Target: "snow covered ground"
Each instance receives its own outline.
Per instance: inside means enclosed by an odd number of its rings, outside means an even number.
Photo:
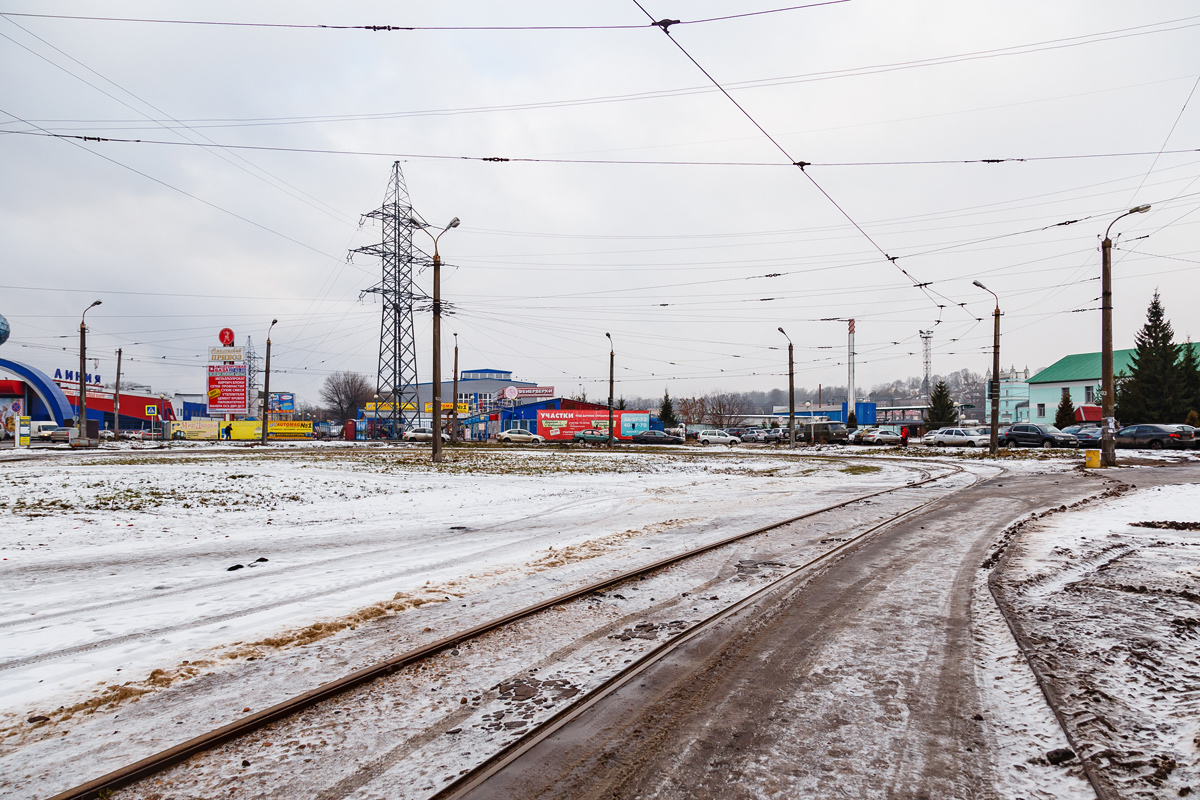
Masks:
[[[192,445],[168,451],[127,445],[101,454],[48,453],[0,463],[0,797],[44,796],[391,655],[566,590],[700,544],[877,490],[952,471],[950,460],[968,469],[939,492],[994,474],[997,468],[971,452],[932,453],[913,447],[902,461],[894,451],[833,447],[791,453],[774,449],[629,449],[617,451],[504,448],[455,449],[441,467],[428,464],[429,449],[306,443],[269,449]],[[529,673],[509,694],[535,692],[547,710],[669,634],[669,624],[691,618],[636,591],[578,603],[520,640],[511,631],[479,644],[469,671],[450,654],[397,679],[420,703],[403,706],[410,727],[402,747],[383,750],[383,765],[421,753],[424,772],[399,772],[418,789],[447,766],[479,757],[457,752],[462,737],[439,738],[470,713],[504,712],[514,698],[484,691],[530,665],[554,674]],[[775,569],[715,560],[661,579],[672,596],[719,584],[719,592],[693,600],[688,613],[700,618]],[[257,753],[305,764],[321,741],[364,746],[354,730],[332,731],[326,714],[281,743],[265,732],[249,743]],[[1078,467],[1078,454],[1025,451],[1001,463],[1009,471],[1065,473]],[[859,506],[830,522],[829,536],[867,524],[915,500],[889,494],[894,501]],[[346,723],[400,708],[387,688],[374,688],[346,707]],[[501,713],[481,734],[503,742],[524,727]],[[199,788],[228,777],[210,763],[196,774]],[[820,544],[810,536],[790,543],[796,556]],[[274,761],[255,758],[255,770],[270,778]],[[602,630],[630,631],[615,647]],[[990,648],[1013,647],[994,635]]]
[[[18,763],[26,763],[24,747],[79,727],[82,717],[113,717],[161,692],[202,685],[214,692],[215,719],[186,716],[174,740],[336,677],[380,658],[379,642],[360,635],[417,608],[421,612],[388,647],[410,647],[587,581],[708,541],[869,492],[903,484],[945,468],[933,463],[904,468],[890,461],[845,473],[846,461],[783,453],[685,449],[617,452],[506,448],[455,451],[440,468],[429,465],[427,448],[308,447],[264,450],[201,448],[79,456],[70,453],[7,465],[0,503],[0,642],[0,795],[22,796]],[[245,672],[250,663],[285,654],[294,677],[253,676]]]
[[[1200,791],[1200,483],[1141,487],[1120,496],[1039,520],[1017,532],[998,577],[1000,590],[1012,607],[1033,649],[1030,655],[1057,696],[1066,726],[1082,756],[1094,760],[1100,778],[1117,797],[1176,797]],[[1004,638],[985,590],[977,595],[981,617],[994,616],[980,625],[980,637],[992,641],[981,668],[983,683],[998,707],[1012,710],[1002,729],[1018,728],[1026,743],[1036,742],[1024,764],[1017,764],[1017,787],[1032,797],[1077,797],[1078,762],[1067,763],[1065,772],[1048,768],[1044,752],[1068,746],[1027,670],[1011,673],[1024,659]],[[1137,484],[1158,482],[1153,470],[1124,470],[1115,477]],[[1030,791],[1031,783],[1051,791]],[[1020,744],[1007,749],[1020,755]]]

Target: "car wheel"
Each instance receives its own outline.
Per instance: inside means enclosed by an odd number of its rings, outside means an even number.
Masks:
[[[710,443],[708,439],[704,439],[700,441],[700,445],[706,446],[710,444]]]
[[[511,443],[511,438],[507,438],[507,437],[501,440],[504,443]]]
[[[1049,440],[1043,440],[1041,445],[1043,449],[1048,449],[1053,447],[1053,443]]]
[[[976,443],[973,441],[968,441],[966,445],[968,447],[972,448],[976,447]]]
[[[1163,447],[1163,442],[1160,440],[1152,440],[1150,443],[1150,448],[1156,450],[1161,450]]]

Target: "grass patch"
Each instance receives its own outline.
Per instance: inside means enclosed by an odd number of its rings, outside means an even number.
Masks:
[[[878,472],[882,469],[878,466],[864,465],[850,465],[841,469],[840,472],[853,475],[865,474]]]

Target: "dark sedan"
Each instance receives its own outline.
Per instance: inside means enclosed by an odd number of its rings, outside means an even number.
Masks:
[[[1124,427],[1117,432],[1115,438],[1115,446],[1124,448],[1177,449],[1190,448],[1194,442],[1192,433],[1180,431],[1177,425],[1149,424]]]
[[[631,441],[636,444],[684,444],[684,439],[680,437],[667,434],[662,431],[654,430],[649,430],[635,434],[631,437]]]
[[[1035,447],[1075,447],[1079,444],[1077,438],[1073,435],[1065,433],[1052,425],[1023,423],[1013,425],[1000,442],[1001,446],[1008,447],[1030,446]]]

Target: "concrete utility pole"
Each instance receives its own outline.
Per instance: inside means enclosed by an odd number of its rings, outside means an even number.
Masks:
[[[265,445],[268,440],[269,399],[270,395],[269,385],[271,362],[271,330],[278,320],[274,318],[269,327],[266,342],[266,347],[263,394],[261,408],[261,444]]]
[[[605,335],[610,341],[610,373],[609,386],[608,409],[608,448],[613,448],[614,438],[613,424],[614,420],[614,381],[615,351],[612,339],[610,333],[606,332]]]
[[[427,225],[413,218],[412,222],[432,238],[434,244],[433,265],[433,326],[432,330],[433,342],[432,367],[433,371],[432,384],[432,462],[437,463],[442,462],[441,421],[441,313],[440,280],[441,260],[438,248],[438,241],[443,233],[460,225],[460,219],[456,216],[436,237],[427,230]]]
[[[119,431],[120,385],[122,361],[122,347],[117,350],[117,361],[116,376],[114,388],[114,441],[119,439]]]
[[[453,333],[454,341],[453,392],[453,408],[452,412],[453,418],[451,434],[451,442],[457,444],[459,435],[458,398],[459,362],[458,357],[459,354],[457,340],[457,333]]]
[[[855,415],[857,421],[856,409],[855,386],[855,365],[854,361],[855,351],[855,319],[848,319],[848,382],[847,415],[845,422],[848,422],[850,413]]]
[[[998,296],[976,279],[973,284],[987,292],[993,294],[996,304],[994,312],[994,328],[993,365],[991,385],[991,405],[990,454],[994,456],[998,454],[998,446],[1000,390],[1000,310]]]
[[[1147,212],[1151,206],[1147,204],[1135,207],[1117,217],[1109,225],[1102,243],[1102,418],[1101,445],[1101,465],[1105,467],[1117,467],[1115,452],[1115,384],[1113,370],[1112,320],[1111,252],[1112,244],[1110,234],[1112,226],[1122,218],[1131,214]]]
[[[794,381],[794,358],[793,343],[782,327],[777,328],[788,340],[789,380],[789,447],[795,449],[795,404]]]
[[[101,300],[96,300],[86,308],[81,316],[80,335],[80,361],[78,378],[79,382],[79,395],[77,427],[77,446],[85,447],[89,445],[87,433],[86,408],[86,329],[85,319],[87,311],[101,304]]]

